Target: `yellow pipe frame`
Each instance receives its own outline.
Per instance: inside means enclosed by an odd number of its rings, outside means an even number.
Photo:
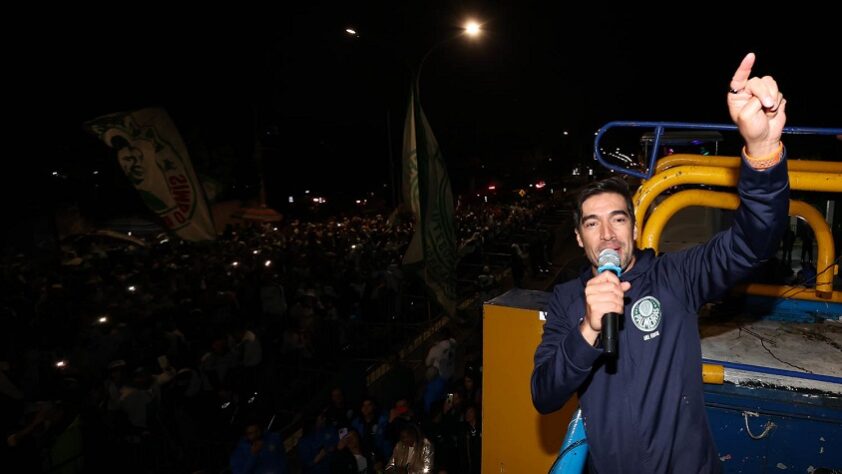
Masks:
[[[811,288],[800,286],[774,285],[754,283],[739,286],[737,289],[747,294],[770,297],[780,299],[794,299],[814,301],[826,303],[842,303],[842,292],[838,291],[833,291],[825,296],[820,296]]]
[[[652,248],[657,252],[661,234],[667,222],[681,209],[692,206],[700,206],[736,210],[740,203],[739,198],[736,194],[703,190],[685,190],[672,195],[659,204],[651,214],[641,235],[639,245],[643,248]],[[799,200],[790,200],[789,214],[802,217],[814,231],[818,245],[817,262],[818,275],[817,273],[815,294],[822,302],[834,297],[833,286],[833,279],[836,272],[830,269],[834,264],[835,250],[831,231],[823,216],[813,207]],[[761,293],[746,292],[768,296],[791,297],[797,299],[810,299],[803,297],[803,292],[792,290],[790,294],[782,290],[772,290],[781,287],[772,285],[748,285],[747,290],[756,290]],[[770,291],[776,295],[769,295]]]
[[[723,384],[725,379],[725,373],[724,366],[717,364],[711,364],[704,363],[702,366],[702,375],[703,383],[710,384]]]
[[[675,154],[660,159],[657,163],[655,173],[661,173],[669,169],[681,166],[708,166],[728,168],[738,168],[742,158],[727,156],[706,156],[694,154]],[[835,162],[808,160],[796,160],[788,159],[787,167],[791,171],[799,171],[829,173],[842,173],[842,162]]]
[[[678,166],[656,175],[642,184],[633,197],[633,202],[635,210],[635,221],[639,237],[638,244],[642,246],[642,225],[648,209],[657,196],[671,187],[687,184],[698,184],[727,187],[736,187],[739,175],[739,168],[729,168],[705,166]],[[814,172],[796,171],[789,171],[790,189],[824,192],[842,192],[842,174],[830,174]]]

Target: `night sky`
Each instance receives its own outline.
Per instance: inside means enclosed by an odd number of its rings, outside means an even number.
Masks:
[[[6,186],[5,195],[27,192],[26,205],[11,214],[47,212],[58,203],[75,202],[98,218],[137,211],[138,201],[103,145],[81,130],[82,122],[103,114],[152,106],[164,106],[177,123],[200,174],[221,182],[224,197],[247,197],[256,193],[255,132],[261,136],[270,204],[281,207],[287,196],[307,190],[351,199],[389,184],[389,138],[397,176],[410,70],[431,46],[454,36],[467,16],[484,24],[480,39],[453,38],[438,46],[426,60],[421,78],[422,104],[441,145],[457,193],[496,179],[514,185],[533,171],[545,178],[566,172],[575,163],[588,160],[594,130],[609,120],[728,121],[724,98],[731,75],[746,51],[757,52],[756,74],[776,76],[788,100],[789,125],[842,127],[842,91],[829,71],[839,69],[840,33],[829,13],[773,12],[767,21],[737,7],[687,7],[698,11],[659,21],[643,18],[639,10],[601,11],[575,17],[562,2],[499,1],[493,2],[429,1],[349,2],[282,2],[263,12],[197,11],[185,16],[150,6],[142,13],[109,12],[105,15],[73,11],[74,22],[60,15],[22,22],[8,65],[12,151],[30,172]],[[360,36],[349,37],[344,28],[354,27]],[[548,155],[556,158],[551,165],[539,161]],[[50,176],[57,169],[65,178]]]

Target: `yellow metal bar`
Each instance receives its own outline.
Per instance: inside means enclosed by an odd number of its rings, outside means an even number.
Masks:
[[[638,244],[642,244],[642,224],[649,207],[658,195],[671,187],[687,184],[701,184],[728,187],[736,187],[739,174],[739,168],[727,168],[704,166],[678,166],[656,175],[642,184],[634,195],[633,200],[635,208],[635,219],[639,237]],[[842,174],[795,171],[789,171],[791,189],[826,192],[842,192]]]
[[[703,383],[714,384],[723,384],[725,379],[724,372],[724,366],[716,364],[702,364],[702,373]]]
[[[675,154],[659,159],[656,165],[656,173],[662,173],[668,169],[680,166],[706,166],[732,168],[737,168],[740,164],[741,158],[728,156],[708,156],[693,154]],[[791,171],[800,171],[830,173],[842,173],[842,162],[817,161],[813,160],[798,160],[788,159],[788,169]]]
[[[661,234],[667,222],[681,209],[692,206],[701,206],[725,209],[736,209],[739,205],[739,196],[730,193],[701,190],[689,190],[679,192],[669,197],[659,204],[648,219],[644,231],[641,235],[640,246],[652,248],[657,252]],[[834,265],[835,251],[832,233],[823,216],[813,207],[801,201],[790,199],[789,214],[802,217],[814,231],[818,246],[817,263],[816,294],[824,300],[831,297],[833,290],[833,284],[834,270],[825,270]]]
[[[817,292],[812,288],[808,288],[801,286],[773,285],[767,284],[751,283],[734,288],[738,291],[748,294],[783,299],[783,298],[823,302],[826,303],[842,303],[842,292],[838,291],[831,291],[827,297],[817,295]]]

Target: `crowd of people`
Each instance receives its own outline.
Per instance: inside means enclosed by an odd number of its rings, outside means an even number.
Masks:
[[[0,451],[21,472],[76,472],[85,471],[160,472],[209,469],[225,466],[247,420],[261,420],[251,428],[251,439],[262,439],[263,447],[278,446],[274,433],[296,422],[304,407],[348,358],[383,359],[397,351],[414,332],[396,331],[395,326],[421,326],[430,318],[425,304],[414,304],[410,295],[423,295],[423,288],[401,271],[400,262],[413,231],[413,224],[379,216],[334,218],[319,222],[292,221],[278,227],[268,225],[232,228],[214,242],[190,243],[165,235],[144,237],[145,246],[99,237],[79,237],[62,242],[62,255],[52,259],[7,252],[0,266],[0,322],[4,327],[0,357],[0,422],[6,438]],[[483,250],[520,234],[552,206],[546,197],[529,197],[509,205],[462,206],[456,213],[459,245],[466,259],[484,263]],[[459,432],[464,417],[478,421],[478,410],[467,416],[468,403],[454,387],[451,405],[442,400],[419,411],[415,389],[404,397],[414,413],[449,415],[450,436]],[[367,410],[362,402],[358,413],[327,417],[328,425],[348,432],[333,445],[339,451],[371,444],[363,422],[352,424]],[[387,464],[402,435],[395,424],[389,439],[369,465]],[[298,450],[305,472],[316,472],[306,466],[306,440]],[[397,399],[372,397],[382,403],[390,414]],[[448,448],[442,448],[438,458],[444,462]]]

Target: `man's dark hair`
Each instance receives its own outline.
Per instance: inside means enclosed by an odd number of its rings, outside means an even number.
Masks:
[[[625,199],[629,216],[633,226],[635,222],[634,208],[632,200],[632,195],[626,182],[620,178],[615,176],[590,183],[586,186],[578,193],[577,198],[576,209],[574,213],[575,224],[577,229],[582,223],[582,204],[589,198],[600,194],[609,193],[619,194]]]
[[[360,402],[361,407],[364,402],[369,401],[375,406],[375,408],[379,406],[379,405],[376,398],[375,397],[370,395],[367,395],[362,398]]]

